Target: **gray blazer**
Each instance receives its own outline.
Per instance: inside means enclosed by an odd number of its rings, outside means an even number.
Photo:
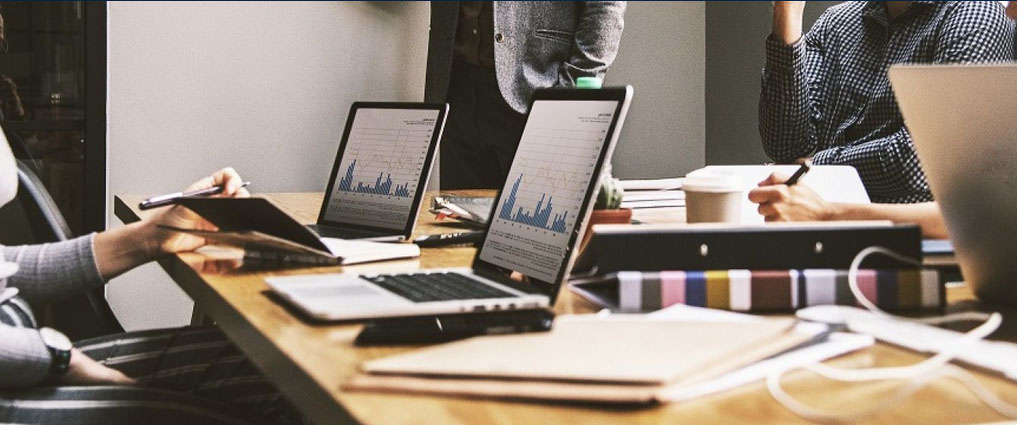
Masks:
[[[495,1],[494,5],[495,65],[499,87],[503,97],[510,106],[518,112],[525,113],[535,88],[574,85],[576,78],[583,76],[603,76],[616,55],[624,24],[625,2],[592,1],[587,2],[535,1]],[[431,21],[425,90],[425,101],[445,102],[452,66],[455,35],[459,12],[459,2],[432,1],[431,6]]]

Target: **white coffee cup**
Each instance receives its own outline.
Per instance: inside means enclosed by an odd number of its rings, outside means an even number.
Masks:
[[[744,189],[735,176],[703,170],[697,170],[688,174],[682,184],[682,188],[685,193],[686,211],[686,222],[691,223],[739,223],[741,219],[742,206],[746,196]]]

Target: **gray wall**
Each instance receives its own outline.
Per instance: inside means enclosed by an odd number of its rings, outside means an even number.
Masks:
[[[758,101],[760,86],[760,72],[765,63],[765,40],[771,31],[772,21],[772,8],[770,2],[750,1],[744,2],[710,1],[705,4],[706,100],[705,137],[706,151],[705,155],[707,164],[759,164],[770,161],[763,151],[758,131]],[[819,1],[807,3],[804,29],[808,29],[826,8],[840,2]]]
[[[428,22],[427,3],[410,2],[312,2],[308,3],[216,2],[110,2],[109,11],[109,194],[172,192],[229,163],[254,184],[254,191],[323,191],[349,105],[356,100],[417,100],[422,98]],[[154,263],[128,273],[109,284],[107,296],[119,318],[131,329],[184,324],[189,320],[190,301]]]
[[[606,84],[631,84],[636,90],[613,162],[613,172],[616,177],[629,178],[673,177],[704,166],[704,124],[707,117],[704,110],[705,22],[705,7],[703,2],[629,2],[626,14],[626,23],[617,59],[607,74]]]

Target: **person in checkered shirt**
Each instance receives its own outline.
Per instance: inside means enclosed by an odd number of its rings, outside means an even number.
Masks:
[[[773,31],[767,41],[767,59],[759,107],[760,129],[765,151],[774,161],[788,163],[811,157],[815,164],[851,165],[857,169],[875,205],[827,203],[805,185],[780,186],[787,176],[775,175],[760,183],[761,187],[749,193],[750,200],[759,204],[759,212],[769,221],[886,219],[920,224],[926,237],[946,237],[946,231],[898,108],[886,72],[892,63],[958,63],[1007,61],[1013,59],[1015,26],[1006,19],[1000,2],[848,2],[829,8],[803,38],[802,29],[803,2],[774,2]]]

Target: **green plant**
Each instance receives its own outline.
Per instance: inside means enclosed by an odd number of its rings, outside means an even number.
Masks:
[[[605,174],[601,180],[600,184],[600,188],[594,208],[595,209],[618,209],[622,202],[624,192],[620,184],[620,180],[609,175]]]

